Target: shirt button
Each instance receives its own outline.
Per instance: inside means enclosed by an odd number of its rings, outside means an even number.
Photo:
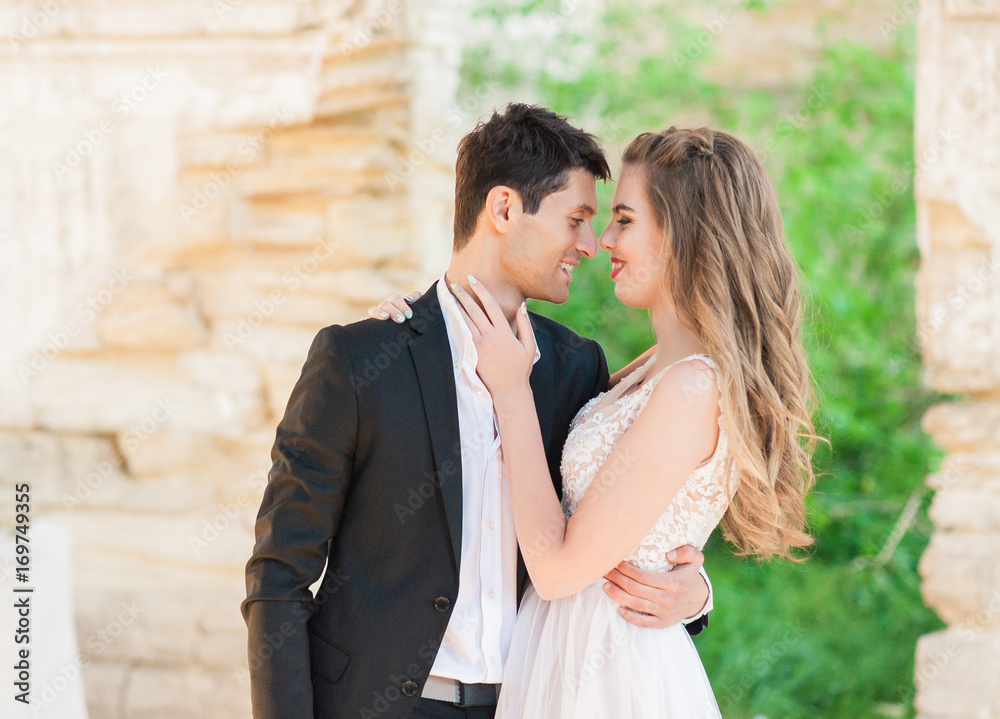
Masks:
[[[416,696],[417,692],[417,684],[411,680],[408,680],[403,682],[401,686],[401,690],[404,695],[408,697]]]
[[[494,590],[490,590],[488,597],[491,599],[495,599],[495,592]]]
[[[492,530],[495,528],[495,522],[491,520],[488,525],[489,529]]]
[[[480,395],[484,394],[483,393],[483,389],[477,386],[474,389],[475,394]]]
[[[434,601],[434,606],[435,610],[442,613],[446,612],[450,609],[451,605],[450,601],[447,597],[443,596],[438,596]]]
[[[496,659],[495,657],[491,657],[490,660],[490,664],[492,665],[496,665]]]

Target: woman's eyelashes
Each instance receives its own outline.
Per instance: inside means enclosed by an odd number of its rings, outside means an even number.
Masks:
[[[622,225],[623,226],[630,224],[631,224],[632,220],[630,218],[622,216],[617,220],[618,224]]]

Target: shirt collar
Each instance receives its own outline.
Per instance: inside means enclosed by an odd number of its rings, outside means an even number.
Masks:
[[[446,274],[443,274],[437,286],[438,297],[444,317],[452,356],[453,366],[458,370],[464,362],[474,372],[478,359],[478,352],[475,346],[473,337],[464,314],[459,307],[457,299],[453,295],[448,287]],[[533,364],[537,363],[542,355],[536,343],[536,349]]]

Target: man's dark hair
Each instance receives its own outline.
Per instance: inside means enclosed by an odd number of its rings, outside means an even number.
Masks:
[[[467,244],[475,230],[478,219],[490,190],[499,185],[510,187],[520,194],[524,211],[528,214],[536,214],[544,197],[565,187],[570,169],[582,168],[605,182],[611,177],[608,163],[594,136],[571,125],[567,119],[542,106],[510,103],[501,114],[496,110],[488,121],[480,123],[459,142],[457,157],[454,232],[454,250],[460,250]]]

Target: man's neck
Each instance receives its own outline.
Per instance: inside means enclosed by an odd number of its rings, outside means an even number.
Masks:
[[[476,252],[471,248],[467,248],[461,252],[453,255],[445,276],[447,282],[460,284],[474,299],[477,295],[471,289],[471,284],[468,278],[470,274],[486,287],[500,306],[512,329],[516,327],[516,314],[525,297],[505,275],[497,259],[482,252]]]

